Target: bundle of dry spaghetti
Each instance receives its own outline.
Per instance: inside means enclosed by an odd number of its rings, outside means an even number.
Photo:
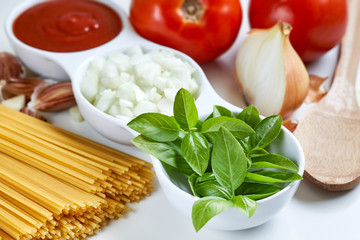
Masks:
[[[154,174],[149,163],[64,130],[34,118],[0,105],[0,239],[83,239],[88,236],[92,235],[111,219],[120,217],[130,209],[125,205],[129,202],[139,201],[152,191],[152,182]]]

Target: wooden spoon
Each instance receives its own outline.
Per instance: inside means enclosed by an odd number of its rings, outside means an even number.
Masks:
[[[359,107],[356,100],[356,91],[355,86],[360,56],[360,0],[348,0],[348,26],[340,48],[340,56],[331,88],[329,92],[323,99],[307,112],[295,131],[295,135],[301,143],[305,154],[306,162],[304,177],[324,189],[331,191],[338,191],[351,189],[359,183],[360,179],[360,114]]]

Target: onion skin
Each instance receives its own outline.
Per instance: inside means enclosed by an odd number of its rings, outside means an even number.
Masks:
[[[304,64],[299,64],[303,62],[292,46],[289,39],[290,33],[288,34],[284,34],[284,60],[286,75],[286,87],[285,96],[284,100],[283,105],[279,114],[284,118],[289,117],[295,110],[301,106],[305,99],[308,93],[309,87],[309,83],[310,79],[306,68]],[[291,26],[287,26],[283,26],[286,28]],[[291,89],[297,89],[295,91]]]

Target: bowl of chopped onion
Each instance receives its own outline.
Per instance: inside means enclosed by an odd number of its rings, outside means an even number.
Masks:
[[[178,90],[182,88],[187,89],[201,106],[203,111],[208,110],[212,103],[222,103],[230,105],[220,98],[211,87],[204,73],[198,64],[188,56],[178,51],[149,42],[147,44],[128,46],[118,50],[110,50],[105,53],[95,55],[87,59],[75,72],[72,77],[73,91],[80,111],[86,121],[96,130],[107,138],[116,142],[129,145],[133,137],[137,135],[134,131],[127,127],[127,123],[135,117],[146,112],[155,112],[172,115],[174,98]]]

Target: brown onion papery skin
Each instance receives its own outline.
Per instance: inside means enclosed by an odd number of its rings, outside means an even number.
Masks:
[[[284,36],[284,60],[286,75],[286,87],[285,96],[281,110],[279,114],[284,118],[289,117],[295,110],[301,106],[305,99],[308,93],[310,79],[306,68],[301,59],[292,46],[289,39],[291,28],[289,24],[280,22],[279,24],[282,24],[282,29]]]

